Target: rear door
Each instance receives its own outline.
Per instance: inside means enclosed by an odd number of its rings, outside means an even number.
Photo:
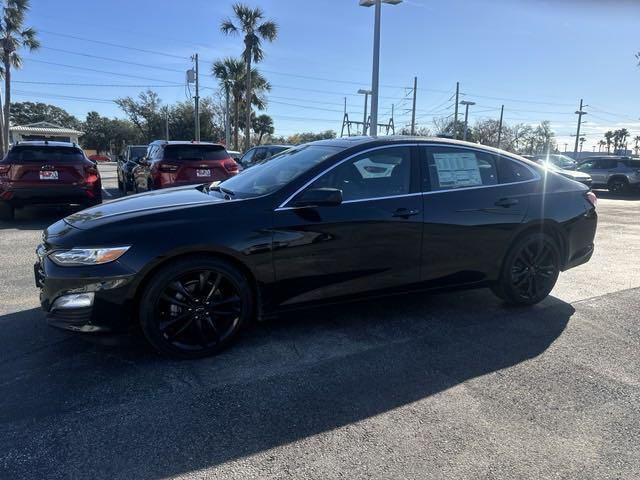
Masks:
[[[326,172],[304,189],[338,187],[343,193],[343,203],[337,206],[297,208],[285,206],[274,211],[274,268],[278,283],[287,287],[276,289],[282,296],[276,303],[285,304],[309,301],[413,284],[419,281],[422,228],[422,196],[419,190],[419,167],[413,157],[414,149],[409,146],[393,146],[373,150],[348,159]]]
[[[39,185],[55,185],[59,186],[68,185],[72,186],[84,182],[84,155],[82,151],[75,147],[54,146],[16,145],[8,154],[8,161],[12,164],[11,171],[11,177],[15,187]]]
[[[538,178],[537,174],[523,163],[472,148],[442,145],[420,147],[424,185],[424,228],[422,254],[422,281],[437,286],[470,283],[485,280],[488,274],[496,269],[515,231],[520,225],[526,215],[534,185],[532,181]]]

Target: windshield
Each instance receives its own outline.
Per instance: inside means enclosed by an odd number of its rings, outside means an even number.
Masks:
[[[133,160],[141,158],[145,156],[147,150],[147,146],[140,146],[138,147],[131,147],[130,152],[130,158]]]
[[[219,185],[224,189],[243,196],[255,196],[264,195],[275,191],[341,150],[339,147],[325,146],[304,145],[299,147],[290,149],[264,163],[256,165],[240,174],[225,181]]]
[[[82,161],[84,157],[83,153],[77,148],[71,147],[35,146],[16,146],[9,151],[7,157],[10,162],[21,163],[54,163],[65,162]]]
[[[186,144],[184,145],[168,145],[165,147],[164,158],[166,160],[178,161],[185,160],[221,160],[228,159],[229,155],[224,147],[219,145],[198,145]]]

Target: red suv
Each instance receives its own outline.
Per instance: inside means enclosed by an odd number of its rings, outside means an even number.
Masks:
[[[154,141],[148,147],[146,156],[138,162],[139,164],[133,172],[134,180],[134,188],[135,192],[192,184],[205,183],[224,180],[238,173],[238,165],[230,156],[224,147],[218,144],[203,142],[171,141]]]
[[[0,219],[9,220],[13,218],[15,208],[33,204],[62,205],[78,204],[86,206],[91,206],[101,203],[102,199],[101,179],[96,164],[88,159],[77,145],[66,142],[56,142],[39,141],[35,142],[21,142],[12,147],[4,158],[0,162]]]

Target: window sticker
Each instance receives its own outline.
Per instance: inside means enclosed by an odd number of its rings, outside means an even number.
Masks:
[[[476,155],[472,152],[457,152],[453,153],[434,153],[433,155],[438,175],[439,187],[448,188],[452,188],[474,186],[482,185],[482,180]]]

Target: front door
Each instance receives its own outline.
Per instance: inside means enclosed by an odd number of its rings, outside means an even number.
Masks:
[[[343,193],[343,203],[337,206],[305,208],[293,208],[296,199],[274,212],[274,267],[278,287],[274,293],[282,292],[275,304],[283,305],[349,295],[380,289],[396,288],[419,282],[422,229],[422,196],[419,190],[419,169],[411,146],[394,146],[374,150],[352,157],[326,172],[306,188],[339,188]]]

